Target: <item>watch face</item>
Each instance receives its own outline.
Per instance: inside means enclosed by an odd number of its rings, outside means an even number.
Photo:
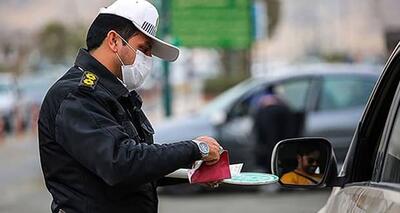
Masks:
[[[207,155],[209,152],[209,146],[205,143],[200,143],[199,146],[199,148],[202,153],[206,153]]]

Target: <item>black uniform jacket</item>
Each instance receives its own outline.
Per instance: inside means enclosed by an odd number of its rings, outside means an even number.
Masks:
[[[137,213],[157,212],[158,204],[156,187],[162,177],[179,168],[186,167],[202,157],[195,143],[191,141],[187,141],[163,145],[153,144],[153,128],[140,108],[142,103],[139,96],[135,91],[130,93],[122,83],[108,70],[85,50],[81,49],[78,55],[74,66],[49,89],[41,108],[39,120],[39,142],[41,163],[46,185],[53,197],[53,201],[51,206],[52,212],[57,212],[61,209],[67,213],[83,212],[110,213]]]

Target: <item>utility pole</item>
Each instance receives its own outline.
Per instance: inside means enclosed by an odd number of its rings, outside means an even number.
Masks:
[[[172,114],[172,90],[170,80],[170,69],[169,62],[165,61],[163,61],[163,91],[163,97],[164,115],[169,118]],[[169,38],[168,39],[170,32],[170,0],[162,0],[161,3],[161,32],[161,36],[164,40],[168,40]]]

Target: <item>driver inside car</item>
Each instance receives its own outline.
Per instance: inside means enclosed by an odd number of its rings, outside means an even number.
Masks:
[[[284,174],[280,179],[281,182],[285,184],[304,185],[317,185],[321,180],[322,176],[320,173],[320,157],[321,153],[319,149],[311,144],[303,144],[297,148],[297,153],[296,157],[297,161],[297,166],[294,170]]]

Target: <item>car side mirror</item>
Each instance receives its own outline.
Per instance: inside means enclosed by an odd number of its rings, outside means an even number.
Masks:
[[[294,139],[289,139],[281,141],[275,146],[272,157],[271,164],[273,173],[279,177],[279,183],[283,186],[294,188],[319,188],[327,186],[331,182],[332,178],[336,178],[337,174],[336,161],[333,149],[331,143],[327,140],[323,138],[298,138]]]

